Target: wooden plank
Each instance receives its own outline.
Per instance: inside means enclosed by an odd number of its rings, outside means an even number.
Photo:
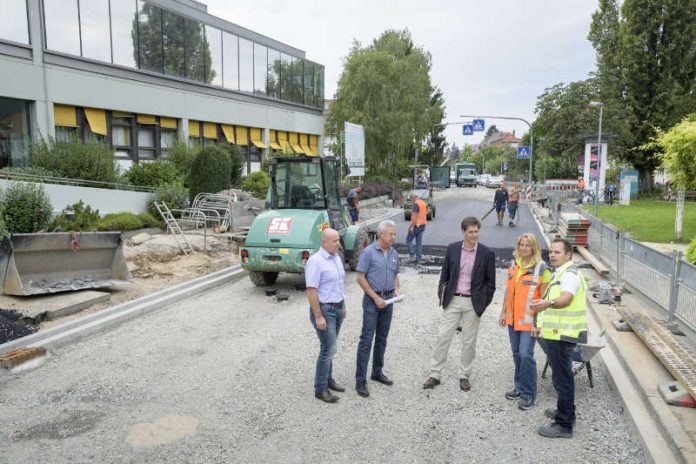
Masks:
[[[0,365],[6,369],[10,369],[31,359],[45,355],[46,349],[42,347],[31,347],[29,348],[20,348],[6,353],[0,356]]]
[[[601,261],[594,257],[590,251],[583,247],[576,247],[576,249],[581,256],[592,265],[593,268],[601,275],[608,275],[609,271],[601,262]]]

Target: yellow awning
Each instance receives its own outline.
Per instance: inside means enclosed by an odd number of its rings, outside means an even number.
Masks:
[[[305,154],[305,152],[301,147],[298,141],[298,134],[294,132],[289,132],[289,141],[290,145],[292,148],[296,153]]]
[[[173,118],[160,117],[160,124],[161,128],[170,129],[177,129],[177,119]]]
[[[126,112],[116,111],[112,111],[112,116],[115,117],[122,117],[120,118],[128,117],[132,117],[132,113]]]
[[[92,133],[106,136],[107,134],[106,114],[104,110],[97,109],[91,108],[84,108],[85,113]]]
[[[311,155],[317,156],[319,155],[318,146],[318,137],[319,136],[310,134],[310,147],[309,145]]]
[[[235,126],[236,132],[236,145],[239,145],[244,146],[248,145],[248,128],[244,126]]]
[[[278,150],[282,149],[282,147],[277,142],[277,131],[272,129],[270,130],[269,139],[269,144],[271,148]]]
[[[216,139],[218,138],[217,134],[216,123],[204,122],[203,125],[203,137],[205,138],[212,139]]]
[[[285,131],[278,131],[278,140],[282,150],[287,151],[292,151],[292,149],[288,141],[288,133]]]
[[[311,151],[309,147],[309,135],[307,134],[299,134],[300,138],[300,146],[302,149],[306,154],[311,154]]]
[[[230,144],[234,144],[235,143],[234,130],[233,126],[229,125],[221,124],[221,128],[226,139]]]
[[[188,122],[188,133],[190,137],[200,137],[200,121],[190,120]]]
[[[64,127],[78,127],[77,120],[76,108],[72,106],[58,105],[54,105],[54,116],[55,126]]]
[[[138,114],[137,117],[137,121],[139,124],[148,125],[155,125],[156,123],[155,116],[142,114]]]
[[[250,128],[250,137],[251,141],[256,147],[264,149],[268,147],[268,145],[263,142],[262,137],[262,130],[259,128]]]

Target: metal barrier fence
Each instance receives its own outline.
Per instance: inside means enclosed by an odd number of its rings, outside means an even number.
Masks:
[[[673,251],[671,255],[664,254],[627,237],[624,233],[606,224],[587,212],[566,204],[562,207],[566,210],[575,210],[591,221],[591,226],[588,233],[588,248],[614,272],[618,283],[625,282],[656,304],[667,313],[669,322],[679,321],[696,334],[696,267],[685,261],[681,252]]]

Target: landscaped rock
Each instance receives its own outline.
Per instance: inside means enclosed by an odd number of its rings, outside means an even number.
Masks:
[[[141,233],[131,237],[130,242],[133,245],[139,245],[148,241],[152,239],[151,235],[147,233]]]

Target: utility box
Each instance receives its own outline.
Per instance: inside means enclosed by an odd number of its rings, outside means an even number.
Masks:
[[[638,170],[632,169],[623,169],[620,174],[620,185],[630,184],[630,198],[635,199],[638,194],[638,186],[639,174]]]

